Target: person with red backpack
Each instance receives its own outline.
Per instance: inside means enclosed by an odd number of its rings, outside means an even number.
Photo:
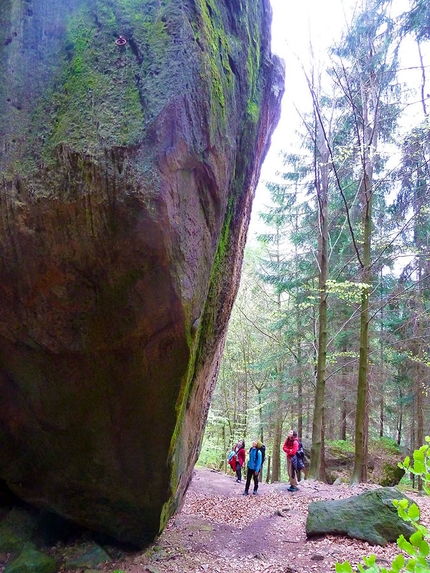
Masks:
[[[298,485],[296,477],[297,465],[297,459],[296,455],[299,448],[299,441],[297,436],[297,432],[290,430],[286,439],[283,446],[283,451],[286,453],[288,474],[290,482],[290,486],[288,489],[288,491],[294,492],[298,490],[297,484]]]
[[[228,463],[235,474],[236,472],[236,482],[241,484],[242,472],[242,468],[245,463],[245,454],[246,456],[245,447],[245,443],[243,439],[235,445],[233,450],[230,453],[228,457]]]
[[[245,442],[242,438],[236,445],[234,449],[236,458],[236,469],[235,467],[236,475],[236,482],[241,484],[242,474],[242,468],[245,463],[245,457],[246,453],[245,448]]]

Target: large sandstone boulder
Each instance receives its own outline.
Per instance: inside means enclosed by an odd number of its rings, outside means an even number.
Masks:
[[[270,52],[270,0],[7,0],[0,2],[0,202],[0,478],[20,497],[82,525],[140,545],[153,538],[180,504],[196,460],[237,285],[253,195],[272,131],[277,121],[283,88],[283,68]]]
[[[387,487],[369,491],[357,496],[339,500],[334,500],[313,502],[309,504],[309,511],[306,524],[306,532],[308,537],[325,534],[340,534],[365,541],[374,545],[384,545],[388,542],[394,542],[402,534],[408,539],[415,530],[410,523],[403,521],[398,515],[397,510],[393,504],[393,499],[401,500],[406,497],[396,489]]]

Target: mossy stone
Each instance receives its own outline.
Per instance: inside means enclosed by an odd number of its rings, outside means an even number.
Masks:
[[[398,485],[405,473],[405,470],[401,468],[396,464],[385,463],[382,468],[382,476],[379,482],[381,486],[388,487],[392,487]]]
[[[31,540],[37,526],[37,516],[21,508],[13,508],[5,518],[0,522],[0,551],[9,551],[14,552],[20,550],[30,540]]]
[[[103,548],[96,544],[91,544],[91,546],[84,548],[84,551],[80,550],[78,554],[73,557],[68,559],[65,564],[66,569],[83,569],[94,568],[112,560],[108,554]]]
[[[56,573],[58,566],[57,561],[48,555],[37,550],[30,544],[26,544],[18,557],[11,563],[6,566],[3,573]]]

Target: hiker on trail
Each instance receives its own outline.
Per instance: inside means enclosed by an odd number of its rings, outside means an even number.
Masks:
[[[236,458],[236,465],[235,469],[236,473],[236,482],[241,484],[242,474],[242,468],[245,463],[245,454],[246,456],[245,447],[245,443],[243,439],[236,444],[234,449]]]
[[[298,490],[297,483],[296,475],[297,465],[297,459],[296,454],[299,448],[299,442],[297,438],[297,432],[295,432],[296,436],[295,438],[293,430],[290,430],[286,439],[283,446],[283,451],[286,453],[288,474],[290,482],[290,486],[287,490],[293,492]]]
[[[254,487],[253,494],[257,495],[258,491],[259,477],[259,472],[261,467],[262,459],[262,455],[258,445],[258,441],[253,441],[252,446],[249,452],[249,455],[247,467],[247,475],[245,489],[242,495],[248,495],[251,478],[253,478],[254,482]]]
[[[296,453],[296,462],[295,473],[298,483],[302,481],[301,473],[303,470],[303,479],[305,479],[305,453],[302,442],[298,436],[297,431],[293,430],[293,438],[298,441],[298,449]],[[294,464],[294,458],[293,460],[293,466]]]

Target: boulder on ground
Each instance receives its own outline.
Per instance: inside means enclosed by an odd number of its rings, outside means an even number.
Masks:
[[[384,545],[389,542],[395,541],[402,533],[407,539],[415,531],[413,527],[398,516],[397,510],[392,503],[394,499],[400,500],[407,497],[394,488],[379,488],[364,493],[360,495],[340,500],[321,501],[310,503],[308,516],[306,524],[306,533],[308,537],[324,534],[339,534],[362,540],[374,545]]]
[[[393,463],[387,462],[383,464],[381,472],[381,477],[379,480],[380,485],[387,487],[392,487],[398,484],[404,475],[405,474],[405,470],[399,467],[397,463]]]
[[[198,454],[239,277],[254,192],[277,118],[285,81],[282,63],[271,52],[269,0],[126,0],[40,0],[36,2],[0,1],[0,205],[0,477],[18,497],[81,525],[142,546],[159,533],[182,502]]]

